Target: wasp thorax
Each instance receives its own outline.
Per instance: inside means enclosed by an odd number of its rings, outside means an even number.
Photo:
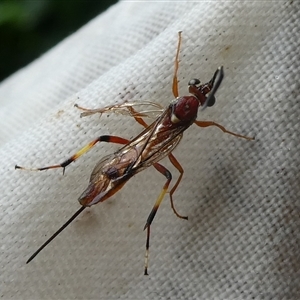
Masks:
[[[178,98],[178,102],[174,103],[171,119],[172,123],[177,123],[180,121],[186,122],[187,121],[192,121],[196,119],[199,105],[199,102],[197,98],[193,96],[185,96]]]

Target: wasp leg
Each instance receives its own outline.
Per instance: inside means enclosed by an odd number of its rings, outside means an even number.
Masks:
[[[254,137],[250,137],[242,135],[229,131],[223,126],[219,124],[212,121],[199,121],[197,120],[193,122],[200,127],[204,127],[215,126],[217,127],[225,133],[227,133],[237,137],[242,138],[249,140],[253,140],[255,139]]]
[[[169,185],[172,179],[172,176],[169,170],[168,171],[165,167],[158,163],[153,164],[153,166],[162,174],[167,178],[167,180],[163,187],[163,188],[152,209],[147,219],[146,226],[145,224],[144,230],[147,229],[146,249],[145,258],[145,264],[144,275],[148,275],[148,266],[149,256],[150,236],[150,227],[153,220],[162,201],[164,197],[167,192]]]
[[[175,65],[173,78],[172,91],[175,98],[177,98],[179,96],[178,83],[178,77],[177,77],[179,65],[179,55],[181,43],[181,31],[179,31],[178,34],[178,42],[176,54],[175,59]]]
[[[39,168],[26,168],[16,165],[15,164],[15,169],[29,170],[32,171],[41,171],[49,169],[63,168],[63,175],[66,167],[71,163],[76,160],[81,156],[88,151],[93,147],[99,142],[106,142],[110,143],[123,144],[123,145],[129,143],[129,140],[122,138],[117,136],[103,135],[92,141],[77,152],[69,158],[60,164]]]
[[[137,111],[132,107],[127,107],[127,109],[128,109],[130,113],[139,124],[146,128],[148,127],[148,125],[141,117],[137,116]]]
[[[177,160],[171,152],[168,156],[171,162],[180,173],[180,175],[172,189],[170,190],[169,195],[170,193],[170,198],[171,206],[173,210],[173,211],[177,217],[188,220],[188,218],[187,216],[183,216],[178,213],[175,208],[173,200],[173,194],[177,188],[183,176],[184,171],[182,167],[178,161]]]

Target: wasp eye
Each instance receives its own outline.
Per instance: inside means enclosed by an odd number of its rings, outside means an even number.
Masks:
[[[200,84],[200,80],[198,79],[191,79],[188,84],[189,85],[194,86]]]

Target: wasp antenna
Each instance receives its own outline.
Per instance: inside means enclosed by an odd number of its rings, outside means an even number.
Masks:
[[[223,66],[220,66],[216,71],[214,74],[213,78],[210,81],[211,86],[212,84],[212,89],[209,94],[205,102],[202,107],[202,111],[203,110],[207,107],[214,97],[214,96],[220,85],[224,77],[224,75]]]
[[[26,264],[27,264],[35,258],[52,240],[58,235],[74,220],[74,219],[87,207],[83,206],[78,210],[77,210],[75,214],[58,230],[41,246],[39,248],[27,261]]]

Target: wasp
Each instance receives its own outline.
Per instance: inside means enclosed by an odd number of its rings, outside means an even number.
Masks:
[[[172,153],[182,139],[184,131],[194,124],[200,127],[216,126],[224,132],[234,136],[250,140],[255,138],[245,136],[229,131],[220,124],[210,121],[203,121],[197,120],[198,107],[206,108],[215,104],[215,95],[224,77],[223,67],[219,67],[215,72],[211,80],[201,85],[200,79],[193,79],[189,81],[188,86],[189,96],[179,96],[177,75],[179,64],[179,55],[181,43],[181,33],[179,31],[173,79],[172,90],[175,99],[164,109],[160,104],[153,102],[127,102],[98,109],[87,109],[74,104],[78,108],[85,111],[80,115],[84,116],[96,113],[119,113],[132,116],[136,121],[144,127],[143,131],[131,140],[126,139],[118,136],[104,135],[98,137],[62,163],[40,168],[26,168],[16,165],[16,169],[39,171],[51,169],[62,168],[64,174],[65,168],[97,144],[101,142],[114,143],[123,145],[119,150],[101,159],[96,165],[92,172],[88,186],[78,199],[81,206],[71,218],[56,232],[28,259],[27,264],[74,220],[81,213],[88,207],[107,200],[124,186],[133,176],[147,168],[152,166],[165,177],[166,181],[147,219],[143,230],[147,230],[144,274],[148,276],[148,267],[150,240],[150,231],[151,225],[165,194],[169,193],[171,207],[176,216],[183,219],[189,219],[176,211],[173,200],[173,195],[183,176],[184,170]],[[166,156],[180,174],[173,187],[169,190],[172,177],[172,173],[159,162]],[[139,112],[133,107],[137,105],[151,105],[153,109]],[[143,117],[149,117],[153,115],[158,115],[153,123],[149,125],[144,121]]]

